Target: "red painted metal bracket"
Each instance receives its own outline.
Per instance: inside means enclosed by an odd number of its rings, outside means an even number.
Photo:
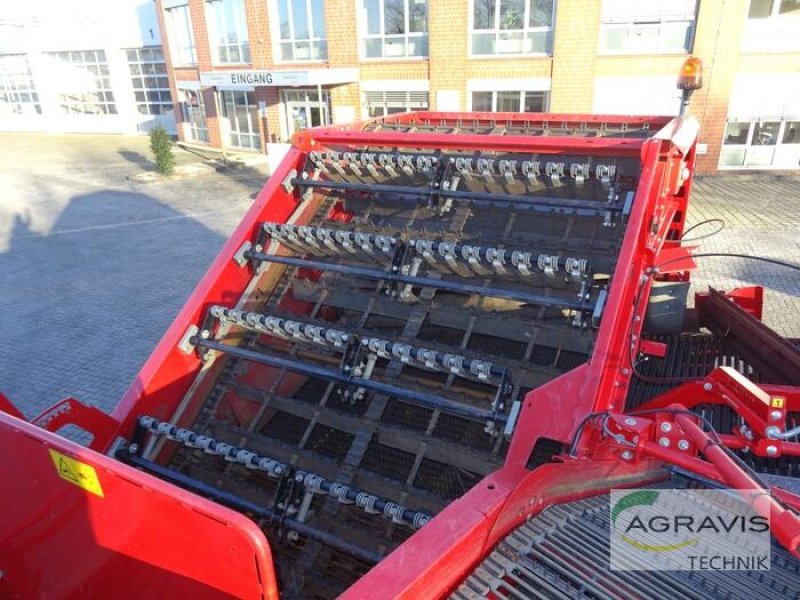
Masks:
[[[728,292],[720,292],[727,298],[734,302],[733,303],[756,319],[761,321],[763,314],[763,293],[764,291],[762,286],[746,286],[748,287],[736,288]],[[711,299],[712,292],[699,292],[695,294],[695,307],[702,312],[704,305]]]
[[[0,393],[0,412],[4,412],[19,419],[26,420],[23,414],[4,394]]]
[[[69,425],[74,425],[90,433],[93,438],[89,448],[101,450],[107,447],[119,426],[119,422],[115,419],[97,408],[86,405],[73,398],[66,398],[46,410],[30,422],[50,432],[56,432],[63,427]]]
[[[705,404],[727,405],[745,420],[745,425],[734,427],[734,433],[719,436],[728,447],[736,449],[747,449],[756,455],[774,458],[783,454],[800,455],[800,443],[771,438],[770,431],[782,431],[786,430],[787,412],[800,412],[800,397],[790,389],[785,390],[759,387],[731,367],[719,367],[713,371],[702,381],[684,384],[640,406],[636,412],[640,413],[668,407],[678,403],[686,410]]]

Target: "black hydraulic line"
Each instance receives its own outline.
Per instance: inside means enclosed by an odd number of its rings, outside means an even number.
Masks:
[[[311,377],[315,377],[338,382],[343,384],[362,388],[392,397],[404,398],[412,402],[434,410],[438,410],[475,420],[483,421],[494,420],[505,423],[506,415],[495,415],[493,411],[481,410],[437,396],[371,380],[348,375],[336,370],[296,360],[278,357],[194,336],[190,342],[198,347],[217,351],[255,362],[292,371]]]
[[[579,311],[593,311],[595,306],[586,302],[568,301],[562,299],[512,290],[461,283],[424,277],[413,277],[397,272],[390,272],[380,269],[337,264],[291,257],[273,255],[250,251],[246,253],[247,257],[254,260],[282,264],[304,268],[330,271],[375,280],[386,280],[421,287],[429,287],[458,293],[475,294],[491,297],[503,298],[542,306],[567,309]]]
[[[141,469],[178,486],[238,511],[251,514],[259,518],[279,521],[283,527],[295,530],[302,535],[371,564],[375,564],[381,561],[382,557],[376,553],[341,539],[333,535],[296,520],[285,517],[276,512],[233,494],[225,491],[136,455],[127,450],[123,449],[116,452],[116,458],[125,463]]]
[[[396,185],[355,183],[324,180],[313,180],[301,178],[293,178],[291,183],[298,186],[324,189],[360,191],[374,193],[394,193],[425,197],[429,197],[432,193],[444,198],[449,198],[526,205],[547,208],[585,210],[593,211],[600,215],[609,212],[622,212],[624,208],[621,203],[609,204],[598,201],[590,201],[544,197],[487,193],[466,191],[448,190],[426,186],[408,187]]]

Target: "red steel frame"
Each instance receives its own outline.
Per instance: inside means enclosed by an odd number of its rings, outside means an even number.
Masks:
[[[594,351],[589,362],[529,393],[525,398],[505,464],[448,507],[345,592],[344,598],[436,598],[452,590],[486,553],[515,526],[548,505],[602,493],[613,487],[637,486],[666,477],[665,463],[676,464],[736,487],[754,484],[738,466],[709,446],[707,436],[688,416],[671,413],[650,419],[638,416],[632,429],[620,414],[633,373],[632,357],[641,350],[655,353],[664,349],[652,344],[640,348],[639,337],[650,286],[658,278],[686,279],[693,264],[687,249],[664,244],[678,238],[683,229],[694,167],[697,126],[690,120],[650,117],[493,113],[410,113],[379,120],[385,124],[453,126],[475,123],[486,126],[563,126],[600,130],[603,126],[639,128],[647,123],[655,135],[649,138],[499,135],[362,130],[354,126],[337,126],[305,131],[295,136],[292,147],[154,351],[111,416],[93,413],[72,399],[38,417],[37,422],[52,430],[72,421],[94,434],[91,449],[107,453],[118,436],[129,440],[136,418],[143,413],[168,421],[179,411],[178,427],[190,425],[212,376],[193,384],[202,364],[194,354],[184,354],[177,347],[191,324],[199,324],[209,305],[236,302],[251,280],[250,269],[231,260],[244,242],[255,238],[260,221],[285,222],[298,204],[282,184],[292,171],[301,172],[307,152],[333,145],[364,145],[417,148],[493,150],[545,154],[583,153],[601,156],[639,157],[642,171]],[[259,561],[269,554],[262,534],[249,522],[214,504],[128,468],[89,450],[79,449],[12,416],[0,416],[0,443],[30,438],[40,445],[60,445],[98,468],[101,484],[111,477],[127,478],[219,518],[234,530],[248,534]],[[779,393],[795,406],[800,402],[798,389],[733,391],[734,402],[724,401],[753,418],[763,418],[764,395]],[[574,444],[575,454],[530,471],[525,467],[535,443],[543,438]],[[776,520],[781,541],[794,550],[800,529],[793,515],[774,502],[765,508]],[[688,451],[666,450],[656,442],[658,424],[666,419],[693,442]],[[603,413],[606,425],[641,442],[634,453],[624,454],[630,446],[605,437],[594,420],[586,418],[594,413]],[[696,389],[680,387],[650,408],[689,407]],[[261,569],[259,594],[268,597],[276,593],[271,571]],[[230,593],[241,584],[239,575],[222,573],[218,590]],[[22,452],[28,473],[48,469],[27,457],[28,448]],[[186,521],[187,515],[164,502],[162,508],[170,517]],[[710,381],[735,388],[728,374],[712,374]],[[204,571],[190,568],[187,577],[205,581]],[[779,492],[779,499],[800,507],[793,495]],[[156,553],[151,562],[167,565],[170,557]],[[8,494],[0,494],[0,513],[7,512]],[[14,407],[0,395],[0,409],[10,413]],[[20,469],[14,466],[7,476],[20,479]],[[256,597],[252,588],[240,597]],[[699,448],[710,462],[697,458]],[[6,529],[0,526],[0,549]],[[215,544],[217,537],[199,543]]]

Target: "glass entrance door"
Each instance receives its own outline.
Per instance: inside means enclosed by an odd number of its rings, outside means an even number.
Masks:
[[[330,124],[329,93],[323,89],[321,103],[317,88],[301,89],[283,90],[283,97],[286,108],[287,120],[287,130],[290,138],[295,132],[311,127]]]
[[[220,92],[221,103],[224,117],[228,121],[229,145],[246,148],[260,149],[260,138],[258,126],[258,113],[253,92],[224,90]]]

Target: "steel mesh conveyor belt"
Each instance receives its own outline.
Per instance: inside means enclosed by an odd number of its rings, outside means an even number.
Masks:
[[[257,308],[240,311],[224,305],[211,308],[193,343],[198,352],[214,351],[226,361],[192,424],[183,431],[164,429],[174,451],[169,467],[187,477],[252,502],[265,504],[271,515],[286,515],[325,535],[291,535],[291,527],[275,527],[280,518],[256,518],[271,538],[284,598],[333,598],[372,566],[358,556],[386,555],[441,509],[502,465],[509,441],[502,428],[512,419],[512,406],[530,390],[587,361],[595,340],[590,311],[614,267],[626,224],[620,195],[612,193],[619,180],[632,190],[636,181],[618,179],[624,170],[608,158],[586,169],[541,166],[533,178],[518,172],[511,183],[499,170],[499,159],[488,176],[476,171],[461,197],[437,204],[417,190],[431,188],[431,178],[450,176],[424,160],[411,162],[394,153],[397,177],[383,166],[375,177],[360,155],[338,165],[328,164],[329,178],[348,183],[340,187],[302,185],[316,177],[314,160],[308,159],[303,175],[287,181],[306,202],[318,202],[313,218],[298,224],[263,223],[250,251],[243,253],[255,271],[283,268],[281,277]],[[552,198],[553,207],[484,202],[484,196],[470,198],[472,192]],[[252,466],[256,456],[285,467],[286,476],[275,476]],[[404,278],[377,275],[395,266]],[[359,346],[365,360],[353,362],[352,346]],[[297,473],[314,475],[298,485],[291,483]],[[198,435],[208,448],[187,447]],[[281,265],[264,257],[286,256]],[[340,547],[359,548],[357,554],[340,551]],[[368,510],[373,498],[382,510]]]
[[[566,599],[626,600],[632,598],[652,600],[677,599],[710,600],[796,599],[800,585],[800,562],[773,540],[771,551],[771,567],[769,571],[610,571],[609,566],[609,498],[608,494],[550,507],[510,533],[453,593],[450,600],[476,600],[482,598],[525,600]],[[681,477],[647,487],[664,489],[685,487],[686,483]]]

